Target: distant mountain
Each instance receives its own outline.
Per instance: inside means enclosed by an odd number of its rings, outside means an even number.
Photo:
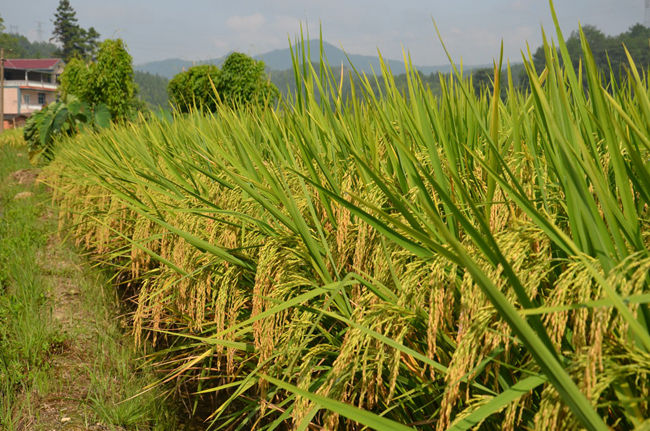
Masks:
[[[168,106],[168,95],[167,91],[168,79],[159,75],[149,73],[136,70],[134,73],[134,81],[137,85],[137,97],[156,109],[160,107],[164,108]]]
[[[193,63],[189,61],[180,59],[168,59],[164,60],[150,62],[140,65],[135,65],[134,68],[137,71],[144,72],[165,77],[169,79],[183,70],[191,67]]]
[[[378,56],[371,56],[356,54],[345,53],[344,51],[329,43],[323,41],[323,48],[324,54],[330,66],[335,67],[339,67],[342,63],[346,68],[352,65],[359,71],[369,73],[373,70],[379,74],[381,70]],[[288,48],[274,50],[254,57],[263,61],[270,70],[285,70],[292,67],[292,63],[290,50]],[[311,62],[318,62],[320,55],[320,41],[316,40],[312,40],[308,42]],[[388,59],[384,59],[385,63],[389,66],[394,73],[398,74],[404,72],[404,65],[402,61]]]
[[[351,64],[360,72],[370,73],[374,70],[377,74],[381,71],[378,57],[356,54],[347,54],[342,50],[327,42],[323,42],[324,53],[331,67],[337,67],[343,64],[346,68]],[[182,70],[198,64],[212,64],[220,66],[225,60],[228,55],[218,58],[195,62],[179,59],[170,59],[151,62],[135,66],[136,70],[171,78]],[[284,70],[292,68],[291,52],[289,48],[275,50],[262,54],[254,56],[255,59],[264,61],[268,69],[275,70]],[[401,60],[383,59],[395,76],[405,72],[404,64]],[[445,73],[450,71],[450,65],[443,65],[439,66],[416,66],[422,73],[427,74],[440,72]],[[320,40],[309,40],[310,57],[312,61],[318,62],[320,53]],[[486,66],[483,65],[465,66],[464,70],[469,70]]]

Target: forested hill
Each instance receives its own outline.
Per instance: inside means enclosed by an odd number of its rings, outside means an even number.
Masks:
[[[57,46],[48,42],[32,42],[23,35],[12,33],[5,33],[0,30],[0,47],[5,48],[5,56],[8,58],[51,58],[57,56]]]
[[[603,76],[609,78],[610,64],[613,77],[619,81],[626,78],[629,64],[625,52],[625,47],[629,51],[639,72],[646,71],[650,68],[650,29],[640,24],[635,24],[626,31],[616,35],[606,35],[595,26],[585,25],[582,30],[593,54],[596,66],[603,72]],[[572,60],[573,66],[576,70],[582,61],[584,71],[584,59],[582,53],[579,31],[574,31],[566,40],[567,49]],[[493,80],[493,68],[485,68],[473,71],[473,82],[475,89],[490,87]],[[528,80],[521,64],[512,67],[515,84],[521,87],[528,87]],[[537,72],[541,73],[545,66],[546,59],[543,47],[539,46],[533,55],[533,59]],[[506,94],[506,88],[502,86],[502,96]],[[583,74],[584,85],[586,85],[587,75]],[[502,82],[507,78],[504,71]]]
[[[595,26],[587,25],[582,28],[594,57],[597,66],[602,70],[609,70],[610,63],[615,74],[619,72],[623,66],[627,66],[628,62],[624,47],[629,51],[638,69],[647,69],[650,65],[650,28],[640,24],[636,24],[627,31],[613,36],[605,34]],[[576,68],[581,60],[583,62],[579,33],[575,30],[566,41],[568,51]],[[543,68],[544,60],[544,52],[542,46],[534,53],[534,61],[538,71]]]
[[[134,73],[134,80],[137,85],[137,94],[138,98],[147,103],[150,107],[157,108],[159,107],[164,109],[168,107],[168,95],[167,91],[168,79],[161,76],[136,70]]]

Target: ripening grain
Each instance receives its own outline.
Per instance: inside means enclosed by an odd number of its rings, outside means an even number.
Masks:
[[[94,135],[84,135],[62,146],[49,172],[62,211],[61,228],[71,229],[78,242],[117,270],[121,284],[137,289],[134,336],[151,339],[159,346],[160,369],[212,408],[215,425],[244,429],[302,429],[310,423],[328,429],[466,429],[481,424],[487,429],[622,429],[640,426],[650,414],[650,324],[648,278],[650,263],[650,98],[646,71],[636,71],[632,59],[623,85],[605,88],[585,45],[584,70],[563,69],[554,50],[547,45],[547,69],[537,72],[527,60],[531,92],[522,92],[507,82],[495,82],[493,91],[475,95],[470,84],[459,76],[442,78],[442,98],[433,97],[411,70],[408,93],[401,95],[385,70],[382,98],[375,97],[369,86],[346,102],[339,99],[340,77],[325,66],[318,71],[296,64],[296,72],[305,81],[302,91],[276,109],[220,110],[212,116],[192,114],[169,121],[152,118]],[[499,99],[500,86],[508,86],[507,99]]]

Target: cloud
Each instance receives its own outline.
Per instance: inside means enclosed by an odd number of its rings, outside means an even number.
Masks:
[[[520,12],[530,10],[531,2],[526,0],[515,0],[510,3],[509,7],[514,11]]]
[[[236,31],[245,32],[253,32],[258,30],[265,24],[266,20],[264,16],[259,13],[254,13],[256,14],[241,16],[237,15],[229,17],[226,22],[226,26],[231,29]]]
[[[293,34],[299,31],[301,23],[305,24],[305,19],[302,20],[296,17],[288,15],[276,15],[273,19],[272,25],[274,31],[278,32],[282,36],[286,36],[288,34],[294,35]]]

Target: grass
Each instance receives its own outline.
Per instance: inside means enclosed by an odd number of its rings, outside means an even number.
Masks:
[[[78,286],[79,304],[87,321],[68,329],[68,337],[77,340],[85,340],[90,351],[81,353],[85,356],[83,364],[84,373],[88,378],[87,392],[83,401],[88,419],[91,423],[98,422],[114,429],[139,430],[180,430],[177,413],[169,396],[158,388],[147,390],[158,379],[145,359],[141,357],[142,352],[135,349],[131,338],[126,333],[127,318],[109,278],[101,271],[95,268],[90,268],[75,252],[73,248],[64,245],[60,251],[64,261],[74,263],[61,270],[47,275],[63,276],[75,281]]]
[[[583,37],[584,66],[574,71],[556,20],[558,50],[546,37],[546,70],[535,71],[530,55],[524,56],[531,91],[496,81],[491,92],[475,93],[459,71],[441,81],[442,95],[437,99],[409,67],[407,94],[400,93],[387,69],[380,77],[359,76],[366,88],[346,102],[337,97],[341,79],[322,61],[319,70],[298,59],[309,57],[301,48],[294,51],[296,76],[304,83],[296,95],[275,110],[220,108],[213,116],[196,114],[118,126],[98,134],[86,134],[61,147],[47,174],[63,213],[62,224],[96,259],[114,270],[121,289],[137,292],[134,330],[137,341],[155,343],[158,369],[167,372],[166,382],[191,395],[191,410],[209,407],[209,422],[214,429],[470,429],[642,429],[649,425],[650,321],[647,308],[650,231],[650,169],[650,96],[646,71],[639,72],[630,58],[627,81],[617,86],[602,79]],[[369,81],[382,80],[383,97],[376,96]]]
[[[69,245],[59,244],[52,237],[56,228],[51,212],[49,191],[41,184],[20,183],[18,174],[32,175],[25,148],[6,141],[4,134],[0,143],[0,266],[0,428],[4,430],[25,429],[49,429],[60,426],[59,418],[77,413],[77,425],[92,426],[100,421],[107,429],[148,430],[179,429],[176,413],[166,395],[156,388],[136,397],[157,379],[145,362],[141,360],[130,338],[125,335],[117,299],[108,279],[99,271],[88,268]],[[77,314],[59,317],[75,320],[69,328],[52,314],[70,312],[71,307]],[[61,411],[53,420],[41,407],[46,404],[60,407]],[[87,394],[83,394],[85,378],[89,380]],[[57,399],[69,400],[61,403]]]
[[[15,425],[12,418],[22,409],[31,409],[28,400],[19,401],[19,394],[29,392],[32,387],[47,388],[47,357],[62,342],[61,335],[52,324],[51,309],[46,299],[46,287],[37,269],[36,251],[45,245],[47,238],[47,231],[38,220],[40,213],[38,202],[46,198],[41,188],[35,194],[22,199],[14,199],[25,188],[5,182],[10,173],[25,167],[25,157],[20,157],[15,149],[2,145],[0,149],[0,177],[2,181],[0,188],[0,260],[0,353],[0,407],[0,424],[10,430]]]
[[[3,131],[0,139],[4,145],[8,145],[14,147],[21,147],[25,145],[23,137],[23,128],[13,128],[11,129],[7,129]]]
[[[158,388],[147,390],[157,379],[150,366],[140,356],[141,352],[135,351],[132,340],[125,332],[126,323],[123,317],[115,319],[123,313],[119,306],[119,299],[106,276],[99,271],[87,269],[83,275],[80,288],[84,306],[95,319],[92,335],[95,352],[94,358],[89,365],[90,382],[87,403],[101,423],[111,424],[129,430],[175,430],[180,429],[177,410],[169,396]]]

